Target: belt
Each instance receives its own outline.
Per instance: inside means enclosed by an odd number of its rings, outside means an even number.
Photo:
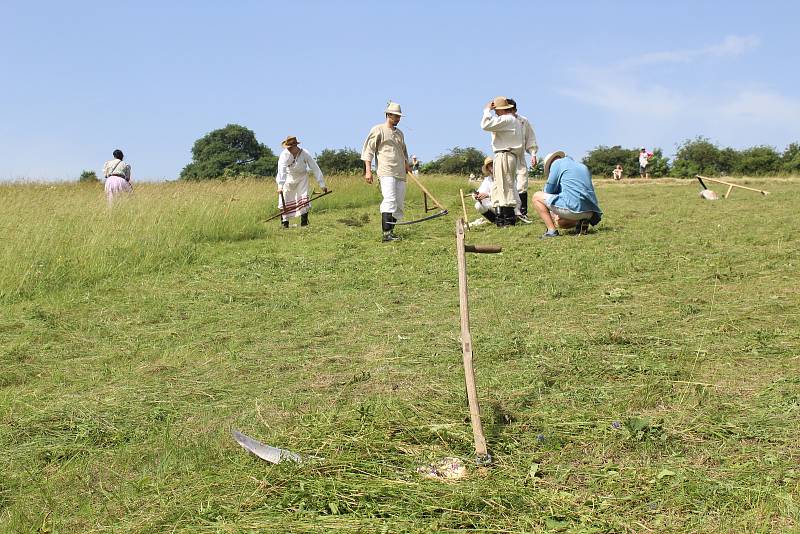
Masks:
[[[505,149],[501,150],[497,150],[493,152],[496,154],[501,153],[507,153],[514,152],[510,149]]]
[[[127,179],[125,175],[113,174],[111,174],[110,177],[119,177],[125,179]]]

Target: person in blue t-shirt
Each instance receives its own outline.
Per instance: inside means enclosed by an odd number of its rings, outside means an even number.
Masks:
[[[577,235],[587,233],[590,225],[594,226],[600,222],[602,215],[592,182],[591,175],[586,165],[575,161],[562,151],[555,151],[547,155],[544,160],[544,174],[547,178],[543,191],[536,192],[533,197],[533,205],[547,228],[547,232],[541,237],[546,238],[559,236],[557,227],[564,229],[574,228]]]

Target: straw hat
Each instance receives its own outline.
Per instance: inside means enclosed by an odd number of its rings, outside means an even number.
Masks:
[[[514,107],[508,100],[505,96],[498,96],[493,99],[493,109],[498,110],[510,109]]]
[[[287,148],[291,146],[297,146],[299,143],[298,139],[294,136],[288,136],[282,141],[281,145],[285,148]]]
[[[559,158],[562,158],[566,156],[565,152],[560,150],[549,153],[545,156],[544,161],[544,165],[543,174],[545,181],[549,176],[550,169],[552,162]]]
[[[484,160],[483,167],[482,165],[481,171],[485,177],[486,176],[490,175],[493,173],[488,168],[489,165],[493,163],[493,158],[491,157],[486,157]]]
[[[402,116],[401,107],[398,103],[392,102],[390,100],[385,111],[385,113],[400,116]]]

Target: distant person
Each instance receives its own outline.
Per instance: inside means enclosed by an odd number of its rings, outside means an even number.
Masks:
[[[481,122],[481,129],[491,133],[494,156],[493,161],[493,183],[491,195],[492,205],[496,213],[496,226],[503,227],[516,224],[515,208],[517,204],[517,196],[516,181],[518,165],[518,159],[517,155],[523,152],[524,138],[522,122],[512,113],[513,105],[504,97],[500,96],[487,103],[484,109]],[[493,117],[491,111],[496,112]]]
[[[124,194],[132,193],[132,187],[130,183],[131,177],[131,166],[123,161],[124,155],[120,149],[115,149],[112,154],[114,159],[105,162],[103,168],[103,174],[105,178],[105,193],[109,205],[113,203],[114,199]]]
[[[639,155],[639,170],[641,178],[649,178],[649,173],[647,168],[649,163],[650,158],[654,155],[652,153],[648,153],[645,147],[641,147]]]
[[[421,162],[418,160],[416,155],[412,155],[411,162],[411,167],[412,173],[416,176],[418,176],[420,170]]]
[[[493,185],[493,157],[486,157],[481,170],[484,177],[482,182],[478,189],[472,195],[475,201],[475,208],[483,217],[475,221],[470,225],[479,225],[488,222],[496,223],[496,215],[495,210],[492,205],[491,196],[491,192]]]
[[[284,228],[288,228],[290,215],[294,217],[301,216],[300,226],[308,226],[308,212],[310,208],[308,189],[308,170],[313,173],[323,192],[328,192],[321,169],[308,151],[299,147],[299,140],[294,136],[287,136],[281,144],[284,148],[279,157],[276,179],[277,189],[279,195],[278,206],[283,213],[281,217],[281,223]]]
[[[557,226],[565,229],[574,228],[577,235],[587,233],[590,225],[598,225],[602,216],[592,182],[591,175],[586,165],[575,161],[562,151],[556,151],[547,155],[544,160],[544,174],[547,178],[543,191],[536,192],[533,197],[533,203],[540,217],[547,227],[547,232],[541,237],[548,238],[559,236]]]
[[[368,184],[373,184],[372,160],[377,159],[377,173],[383,198],[380,205],[383,242],[397,241],[401,238],[394,234],[395,223],[403,218],[404,201],[406,189],[406,175],[411,172],[407,148],[402,131],[397,128],[402,116],[400,104],[390,101],[385,110],[385,122],[374,126],[369,132],[362,149],[361,158],[365,166],[365,179]]]
[[[613,176],[614,180],[621,180],[621,179],[623,175],[623,168],[621,164],[617,164],[614,169],[613,172]]]
[[[538,146],[535,134],[531,124],[528,118],[517,113],[517,105],[515,99],[509,98],[508,101],[512,106],[512,112],[520,121],[522,125],[523,137],[523,151],[517,154],[518,162],[516,184],[519,198],[519,202],[516,208],[518,218],[523,222],[528,223],[532,222],[527,218],[528,206],[529,169],[526,164],[525,153],[529,154],[531,163],[530,166],[535,167],[537,163],[537,158]]]

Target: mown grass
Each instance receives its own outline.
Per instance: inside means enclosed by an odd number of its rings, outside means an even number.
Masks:
[[[773,193],[768,198],[737,190],[728,201],[702,202],[692,182],[598,183],[605,219],[589,237],[539,241],[540,224],[501,230],[484,226],[469,233],[468,242],[501,244],[504,254],[468,257],[478,387],[494,466],[470,469],[466,480],[448,484],[420,478],[415,467],[446,455],[473,458],[461,367],[453,216],[402,229],[403,242],[379,244],[378,191],[350,178],[332,178],[335,192],[316,204],[309,228],[284,230],[261,221],[274,210],[273,185],[253,182],[139,184],[134,198],[108,211],[98,188],[72,185],[0,187],[0,531],[89,532],[460,532],[791,532],[800,528],[799,424],[800,380],[796,210],[800,180],[752,180]],[[269,465],[243,452],[229,436],[233,426],[263,441],[316,458],[304,464]],[[430,177],[425,183],[458,214],[457,188],[467,185],[449,177]],[[421,215],[419,195],[413,190],[408,214]]]

